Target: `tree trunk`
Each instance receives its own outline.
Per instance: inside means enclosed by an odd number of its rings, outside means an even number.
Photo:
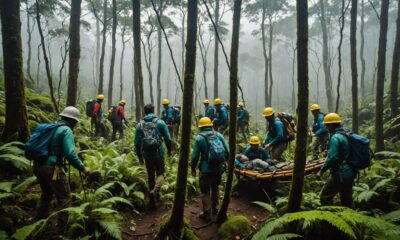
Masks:
[[[112,106],[113,100],[113,90],[114,70],[115,61],[116,47],[116,38],[117,18],[117,5],[116,0],[112,0],[112,16],[113,14],[112,21],[112,31],[111,40],[112,46],[111,57],[110,66],[109,77],[108,96],[108,107]]]
[[[292,111],[294,112],[296,110],[295,107],[296,103],[295,94],[295,73],[296,57],[296,48],[295,48],[292,43],[293,56],[292,63],[292,94]]]
[[[238,92],[238,61],[239,39],[240,22],[241,12],[241,8],[242,0],[234,0],[233,18],[232,37],[231,50],[230,61],[231,65],[230,70],[230,109],[229,114],[230,119],[236,119],[237,114]],[[216,222],[221,225],[227,218],[228,205],[229,205],[231,194],[233,178],[234,165],[236,153],[236,129],[237,121],[229,121],[229,158],[228,167],[227,178],[224,195],[220,210],[217,215]]]
[[[296,135],[296,143],[294,161],[295,162],[288,204],[288,212],[294,212],[299,211],[301,208],[302,195],[304,180],[304,171],[306,162],[307,148],[308,110],[309,100],[308,102],[309,95],[308,80],[309,82],[308,69],[308,5],[307,0],[297,0],[296,9],[297,7],[297,49],[298,53],[297,58],[298,88],[298,99],[297,112],[298,118],[297,125],[298,127]]]
[[[183,217],[186,195],[187,173],[190,147],[191,131],[191,122],[193,107],[193,89],[195,78],[196,54],[197,22],[197,0],[188,0],[187,31],[185,72],[184,83],[182,118],[181,145],[179,157],[178,169],[175,194],[171,216],[164,230],[164,234],[168,235],[172,239],[176,239],[176,236],[182,236],[184,224]]]
[[[351,23],[350,36],[351,58],[351,64],[352,86],[352,130],[354,133],[358,133],[358,85],[357,60],[356,50],[357,48],[356,39],[357,25],[356,27],[357,21],[357,1],[359,0],[352,0],[351,13]]]
[[[140,91],[139,87],[139,83],[137,75],[138,75],[137,70],[136,66],[135,68],[136,62],[136,57],[134,53],[133,62],[132,60],[133,68],[133,80],[134,84],[133,85],[134,91],[135,103],[139,103],[140,101],[140,95],[139,91]],[[140,117],[141,115],[141,110],[139,107],[135,106],[135,119],[138,123],[141,119]],[[133,52],[135,52],[135,48],[133,45]]]
[[[95,63],[96,64],[95,69],[95,83],[98,84],[99,80],[99,76],[96,74],[99,73],[100,55],[100,23],[99,19],[96,18],[96,56],[95,54],[96,58]]]
[[[340,28],[340,35],[338,47],[338,76],[337,91],[337,95],[335,111],[337,113],[339,112],[340,94],[341,77],[342,73],[342,58],[341,49],[343,41],[343,34],[345,23],[345,0],[342,0],[341,12],[341,16],[339,20]]]
[[[270,106],[269,87],[269,62],[267,54],[266,45],[265,27],[266,11],[265,0],[263,0],[262,18],[261,23],[262,43],[263,50],[264,64],[265,67],[264,72],[264,98],[265,106]]]
[[[268,17],[269,21],[269,46],[268,50],[269,64],[269,77],[270,81],[269,88],[269,101],[270,107],[272,104],[272,92],[273,84],[272,67],[272,49],[273,33],[272,16],[270,16]]]
[[[361,3],[361,16],[360,35],[360,51],[361,71],[361,90],[362,100],[364,100],[366,95],[365,84],[365,78],[366,64],[364,56],[365,37],[364,35],[365,15],[364,8],[365,10],[364,4],[364,0],[362,0]]]
[[[162,32],[160,24],[157,27],[158,48],[158,59],[157,78],[157,115],[160,115],[161,111],[161,96],[162,92],[161,85],[161,81],[162,61],[161,63],[162,57]],[[159,11],[161,19],[162,13],[163,12]]]
[[[69,42],[69,37],[68,39],[64,41],[64,46],[60,47],[61,60],[62,60],[61,66],[59,70],[59,80],[57,90],[57,94],[58,100],[57,98],[57,103],[58,107],[60,105],[61,97],[61,86],[63,77],[63,73],[65,66],[66,61],[67,59],[67,55],[69,51],[69,46],[68,48]],[[63,53],[63,49],[64,47],[64,51]]]
[[[388,16],[389,0],[382,0],[381,3],[380,26],[379,46],[378,51],[378,60],[377,67],[378,65],[377,81],[376,104],[376,119],[375,123],[376,143],[375,150],[376,152],[383,151],[385,148],[383,134],[383,109],[384,83],[385,79],[386,59],[387,32],[388,26]]]
[[[123,62],[124,58],[125,48],[126,43],[124,39],[125,31],[125,26],[123,29],[121,39],[122,37],[122,50],[120,60],[120,88],[119,99],[122,100],[123,98]]]
[[[39,82],[40,76],[39,78],[40,70],[40,66],[41,62],[40,53],[41,44],[42,43],[38,44],[37,51],[37,65],[36,80],[36,85],[39,86]]]
[[[182,18],[181,23],[182,27],[181,38],[181,45],[182,49],[181,54],[181,75],[185,74],[184,73],[184,63],[185,45],[185,23],[186,15],[185,11],[182,11]],[[181,5],[183,8],[183,1],[181,1]]]
[[[98,94],[103,94],[104,92],[104,63],[106,42],[107,24],[107,0],[104,0],[103,7],[103,22],[102,39],[102,43],[100,61],[99,79],[99,83]]]
[[[150,35],[147,39],[148,52],[148,56],[147,57],[146,50],[146,46],[144,42],[142,41],[144,56],[145,62],[149,77],[149,85],[150,99],[152,104],[154,104],[153,85],[153,76],[151,68],[152,58],[152,51],[153,47],[150,41]]]
[[[20,6],[20,1],[18,0],[11,1],[5,0],[0,0],[0,12],[2,36],[4,73],[5,95],[6,99],[5,103],[6,107],[5,124],[2,136],[2,141],[5,142],[17,141],[26,142],[29,137],[29,132],[28,121],[25,98],[24,85],[22,48],[21,37]]]
[[[67,102],[67,106],[75,106],[77,101],[77,97],[78,79],[79,71],[80,49],[80,24],[81,4],[81,0],[72,0],[71,5],[70,31],[69,34],[70,41],[69,52],[69,74],[68,85]]]
[[[214,98],[218,98],[219,96],[219,80],[218,76],[219,70],[219,46],[217,34],[215,32],[214,47],[215,47],[214,50]],[[213,30],[216,31],[217,31],[219,25],[219,21],[220,15],[219,17],[220,5],[220,0],[216,0],[215,3],[215,21],[214,19],[216,29]]]
[[[204,93],[205,99],[208,99],[208,94],[207,77],[207,60],[208,44],[207,49],[204,43],[203,34],[204,32],[201,31],[201,28],[199,23],[199,31],[198,42],[202,60],[203,69],[202,73],[203,77],[204,89]]]
[[[391,78],[391,89],[390,93],[391,109],[391,116],[393,117],[397,116],[398,112],[398,89],[399,73],[400,51],[400,0],[399,0],[398,7],[398,14],[396,24],[396,36],[394,48],[393,53],[392,67]]]
[[[41,43],[46,70],[47,77],[48,79],[48,83],[50,91],[50,96],[55,110],[58,115],[59,111],[58,106],[57,104],[54,96],[54,92],[52,74],[50,69],[50,65],[49,60],[47,56],[46,47],[44,39],[43,31],[42,30],[40,20],[40,16],[38,0],[36,0],[36,19],[38,27]]]
[[[144,101],[143,78],[142,72],[141,57],[141,49],[140,38],[141,34],[140,29],[140,0],[132,0],[133,12],[133,28],[134,50],[134,54],[136,73],[135,78],[137,78],[139,94],[139,102],[136,103],[136,107],[140,109],[139,118],[141,119],[143,114],[142,113],[141,109],[142,109],[144,105]]]
[[[32,53],[31,55],[32,49],[31,43],[32,39],[32,33],[34,29],[34,23],[35,23],[34,21],[32,26],[31,27],[30,18],[31,20],[29,13],[29,5],[27,0],[26,2],[27,20],[27,31],[28,37],[27,44],[28,48],[27,65],[27,73],[30,80],[31,82],[33,79],[31,73],[31,59]]]
[[[328,33],[325,16],[324,1],[320,0],[320,8],[321,14],[320,18],[322,31],[323,43],[323,65],[325,77],[325,86],[327,97],[327,101],[328,111],[330,112],[334,111],[333,106],[332,83],[329,60],[330,56],[328,44]]]

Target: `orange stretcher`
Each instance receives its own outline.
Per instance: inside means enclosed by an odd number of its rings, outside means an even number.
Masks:
[[[293,176],[293,169],[291,169],[279,170],[279,169],[272,172],[257,172],[259,171],[245,169],[235,168],[234,171],[237,175],[240,175],[249,177],[253,179],[260,180],[266,180],[264,181],[273,180],[278,180],[285,179]],[[307,175],[316,171],[320,169],[323,165],[325,160],[323,159],[324,160],[319,160],[308,163],[305,168],[305,175]]]

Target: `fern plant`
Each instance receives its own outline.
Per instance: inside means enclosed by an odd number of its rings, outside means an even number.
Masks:
[[[25,145],[24,144],[20,142],[14,141],[15,142],[11,142],[4,144],[0,143],[0,165],[1,173],[4,174],[8,174],[16,172],[17,173],[27,173],[30,168],[30,162],[24,156],[24,152],[21,148]]]

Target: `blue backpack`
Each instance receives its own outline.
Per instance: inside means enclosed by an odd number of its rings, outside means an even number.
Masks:
[[[36,163],[42,163],[46,160],[48,156],[54,155],[51,149],[52,140],[57,128],[63,124],[51,123],[45,123],[43,124],[39,124],[35,129],[27,143],[25,145],[25,157],[30,160],[34,161]]]
[[[212,134],[202,134],[200,133],[199,135],[205,138],[207,142],[208,146],[208,153],[205,157],[210,165],[215,165],[224,162],[226,157],[226,151],[224,146],[223,143],[220,138],[219,138],[217,133],[213,132]]]
[[[356,133],[346,132],[341,132],[339,133],[345,136],[346,136],[349,141],[349,158],[350,159],[346,160],[351,167],[355,170],[358,171],[366,168],[372,165],[372,152],[370,148],[370,140],[360,135],[354,134]]]

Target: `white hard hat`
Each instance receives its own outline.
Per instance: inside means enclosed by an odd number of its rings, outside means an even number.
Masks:
[[[72,106],[69,106],[65,108],[59,115],[60,116],[76,120],[78,123],[80,120],[80,113],[78,109]]]

